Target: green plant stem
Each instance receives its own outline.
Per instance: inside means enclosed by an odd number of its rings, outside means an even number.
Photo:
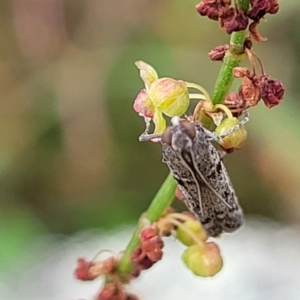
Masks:
[[[243,55],[244,32],[236,32],[231,35],[230,44],[230,49],[226,52],[222,66],[215,84],[212,96],[212,100],[213,104],[220,104],[224,102],[225,97],[228,93],[234,79],[232,74],[233,68],[237,67],[242,59]]]
[[[145,214],[145,220],[151,223],[157,220],[161,215],[170,205],[174,199],[175,191],[177,184],[170,173],[162,185],[157,193],[154,198]],[[144,225],[143,223],[143,219],[141,219],[129,243],[126,248],[120,261],[118,267],[119,271],[123,274],[128,274],[132,269],[131,257],[133,252],[139,244],[139,235]]]
[[[224,100],[225,97],[228,92],[233,81],[233,77],[232,72],[233,68],[238,66],[243,57],[243,47],[246,33],[243,31],[232,33],[230,40],[230,47],[225,56],[224,61],[215,84],[214,90],[212,96],[212,102],[215,104],[221,104]],[[160,188],[150,205],[145,215],[145,218],[152,223],[158,219],[170,205],[172,203],[177,185],[171,174],[169,174]],[[134,250],[139,246],[139,235],[144,226],[143,219],[141,219],[133,235],[122,256],[118,265],[118,269],[125,279],[133,268],[133,264],[131,262],[131,257]],[[249,4],[249,0],[237,0],[238,6],[244,10],[248,10]]]
[[[228,93],[234,79],[232,71],[233,71],[233,68],[237,67],[243,58],[244,44],[246,33],[248,31],[240,31],[238,32],[234,32],[231,34],[229,50],[226,52],[223,63],[216,81],[212,95],[212,100],[213,104],[220,104],[224,102],[225,97]],[[245,11],[249,10],[249,0],[238,0],[237,3],[239,7]]]

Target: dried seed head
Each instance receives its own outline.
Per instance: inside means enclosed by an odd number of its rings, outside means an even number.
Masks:
[[[249,31],[252,38],[257,42],[262,42],[267,41],[267,38],[262,36],[261,35],[258,31],[257,29],[259,22],[260,21],[253,21],[249,26]]]
[[[253,20],[257,22],[262,18],[268,13],[271,14],[275,14],[278,12],[279,8],[279,4],[277,0],[252,0],[251,3],[251,8],[248,12],[248,17]]]
[[[241,31],[246,29],[248,25],[248,18],[245,13],[242,9],[238,9],[231,7],[231,8],[226,11],[226,12],[220,19],[221,28],[225,28],[227,33],[230,34],[233,32]]]
[[[251,75],[251,71],[246,67],[237,67],[233,68],[233,74],[235,78],[243,78],[245,76],[250,77]]]
[[[264,75],[260,77],[260,82],[261,96],[265,104],[268,108],[272,108],[274,106],[278,105],[283,98],[285,89],[282,83],[278,80],[274,79],[270,79],[268,75]]]
[[[261,98],[261,91],[257,81],[257,77],[255,76],[252,78],[245,76],[243,78],[242,84],[239,89],[239,95],[243,98],[245,102],[247,107],[256,106]]]
[[[198,12],[201,16],[206,16],[211,19],[217,21],[221,13],[222,15],[223,13],[223,11],[228,9],[231,1],[209,0],[203,0],[198,4],[197,3],[196,8]]]
[[[229,48],[229,45],[225,44],[227,45],[222,45],[218,46],[211,50],[208,54],[211,60],[214,61],[223,61],[226,52]]]

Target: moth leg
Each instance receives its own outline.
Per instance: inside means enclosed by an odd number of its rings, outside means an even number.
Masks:
[[[139,136],[139,141],[146,141],[153,140],[155,141],[160,140],[160,139],[162,135],[160,134],[150,134],[146,132],[145,132]]]
[[[219,156],[221,161],[224,161],[225,156],[228,154],[226,151],[221,150],[217,150]]]
[[[223,134],[219,136],[222,139],[226,137],[234,132],[239,129],[240,129],[240,127],[246,124],[249,120],[249,112],[246,110],[244,110],[244,118],[239,122],[240,123],[236,125]]]

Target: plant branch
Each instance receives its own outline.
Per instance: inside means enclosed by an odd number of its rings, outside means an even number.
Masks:
[[[212,94],[212,100],[213,104],[221,104],[229,90],[233,81],[232,71],[234,67],[238,66],[243,57],[244,43],[246,32],[241,30],[240,32],[234,32],[231,36],[230,43],[230,47],[225,56],[224,61],[215,84],[214,90]],[[177,184],[170,173],[157,193],[150,205],[145,215],[146,220],[149,220],[151,224],[156,221],[165,211],[169,207],[173,200]],[[140,233],[144,226],[143,219],[141,219],[133,235],[122,256],[118,265],[118,269],[125,277],[130,273],[133,268],[131,261],[131,257],[134,251],[138,246],[140,241],[139,237]],[[246,11],[249,6],[249,0],[238,0],[237,3],[239,7]]]
[[[150,221],[152,223],[158,219],[162,214],[170,205],[174,199],[175,191],[177,184],[170,173],[155,196],[148,209],[145,215],[146,220]],[[140,233],[144,226],[143,219],[141,219],[129,243],[126,248],[120,261],[118,267],[119,271],[124,274],[128,274],[132,269],[131,257],[134,250],[138,247],[139,243],[139,237]]]

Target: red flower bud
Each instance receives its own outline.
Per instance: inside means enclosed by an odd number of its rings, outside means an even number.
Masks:
[[[218,18],[222,16],[229,9],[231,2],[231,0],[202,0],[199,4],[195,5],[198,12],[201,16],[206,16],[211,19],[214,20],[218,20]]]
[[[141,270],[145,270],[150,268],[155,262],[154,262],[151,260],[146,256],[139,262],[139,266]]]
[[[140,236],[141,240],[148,240],[154,237],[155,236],[157,236],[157,234],[155,230],[156,229],[154,229],[150,227],[151,228],[146,228],[141,231]]]
[[[100,275],[98,274],[92,274],[90,271],[90,270],[94,265],[94,263],[86,261],[84,258],[79,258],[77,262],[77,266],[75,270],[75,277],[80,280],[85,281],[89,281],[94,279]]]
[[[248,17],[253,20],[257,22],[262,18],[268,13],[273,14],[277,13],[279,9],[279,5],[277,0],[252,0],[251,3],[251,8],[248,13]]]
[[[222,45],[218,46],[211,50],[208,54],[211,60],[214,61],[223,61],[226,52],[229,48],[229,45],[225,44],[227,45]]]
[[[196,8],[198,12],[201,16],[206,16],[211,19],[217,21],[219,17],[219,12],[217,6],[217,4],[213,1],[209,2],[204,0],[205,1],[203,1],[196,5]]]
[[[236,9],[232,7],[233,8],[228,9],[225,14],[221,17],[220,16],[221,22],[221,27],[226,29],[226,31],[228,34],[246,29],[248,25],[248,18],[245,13],[242,9]]]

